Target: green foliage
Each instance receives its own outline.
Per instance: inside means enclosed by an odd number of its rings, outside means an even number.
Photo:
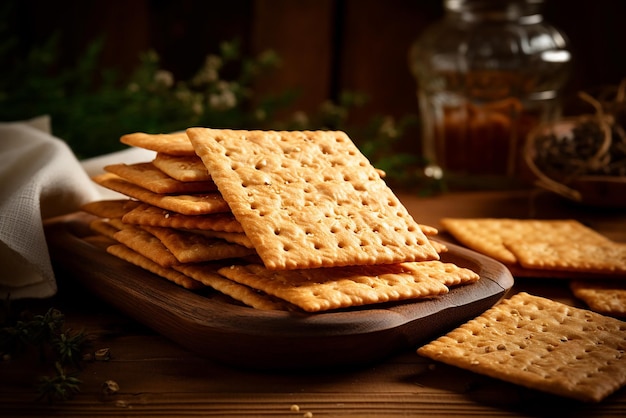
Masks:
[[[59,62],[59,40],[57,36],[24,54],[15,54],[19,43],[0,28],[0,50],[0,60],[13,64],[0,67],[0,118],[6,120],[21,120],[44,114],[51,115],[53,134],[66,141],[80,159],[119,150],[124,147],[118,140],[121,135],[132,132],[160,133],[181,130],[191,126],[240,129],[339,129],[347,132],[373,164],[386,172],[388,181],[396,185],[414,187],[428,181],[423,175],[421,159],[415,154],[399,152],[399,145],[409,128],[418,122],[416,115],[409,115],[398,121],[389,116],[377,116],[364,126],[350,124],[350,111],[368,104],[367,94],[357,92],[343,92],[336,102],[326,101],[312,114],[296,112],[285,120],[277,120],[278,112],[289,108],[296,96],[292,91],[278,92],[261,97],[254,89],[263,76],[279,68],[280,58],[271,49],[253,57],[244,56],[239,41],[222,42],[217,52],[207,56],[198,70],[187,80],[176,80],[171,72],[161,67],[159,57],[153,50],[141,54],[140,63],[133,73],[123,78],[115,70],[100,67],[100,58],[105,42],[104,38],[93,41],[75,65],[68,67]]]

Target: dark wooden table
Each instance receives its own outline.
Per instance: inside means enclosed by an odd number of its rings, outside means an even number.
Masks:
[[[77,289],[61,271],[57,277],[60,287],[58,295],[49,300],[15,302],[13,308],[42,312],[53,306],[62,310],[66,317],[66,326],[76,330],[83,330],[93,338],[93,349],[110,348],[111,360],[87,362],[80,374],[82,391],[66,402],[50,404],[34,401],[36,393],[32,385],[44,371],[34,355],[14,358],[0,362],[0,416],[29,416],[95,417],[118,416],[198,417],[219,416],[281,417],[479,416],[626,417],[626,389],[622,389],[599,404],[586,404],[538,392],[421,358],[411,349],[377,363],[349,370],[324,370],[302,373],[249,371],[224,365],[190,352],[119,312],[92,296]],[[437,226],[441,217],[575,218],[617,241],[626,242],[626,211],[585,208],[546,193],[531,191],[452,193],[436,197],[422,198],[400,194],[401,199],[418,222]],[[564,279],[517,279],[508,296],[521,290],[577,306],[582,304],[573,298]],[[102,383],[113,379],[121,389],[113,395],[102,394]]]

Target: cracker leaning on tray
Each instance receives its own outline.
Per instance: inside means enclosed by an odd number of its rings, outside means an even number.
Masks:
[[[85,205],[84,210],[117,227],[113,235],[119,243],[108,252],[171,280],[183,274],[198,283],[211,287],[249,306],[315,312],[392,301],[437,297],[448,292],[450,287],[473,283],[480,278],[474,271],[439,261],[439,254],[448,250],[444,244],[431,240],[439,233],[433,226],[417,224],[380,176],[385,174],[374,168],[344,132],[313,131],[305,132],[241,131],[194,128],[184,133],[152,135],[139,133],[122,136],[122,143],[157,151],[154,161],[130,165],[114,164],[107,166],[105,174],[93,178],[95,182],[128,196],[128,201],[101,201]],[[111,228],[94,222],[94,230],[111,234]],[[208,186],[217,187],[216,191],[204,190]]]

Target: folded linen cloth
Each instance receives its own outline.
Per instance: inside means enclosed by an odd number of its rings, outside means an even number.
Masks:
[[[130,149],[85,161],[85,168],[78,160],[66,143],[50,134],[50,121],[46,116],[27,121],[0,123],[0,298],[13,300],[25,298],[46,298],[56,294],[57,286],[50,260],[43,227],[43,220],[75,211],[84,203],[98,199],[113,197],[113,192],[108,193],[91,181],[90,176],[109,162],[145,161],[154,155],[144,150]],[[93,172],[86,173],[86,167]]]

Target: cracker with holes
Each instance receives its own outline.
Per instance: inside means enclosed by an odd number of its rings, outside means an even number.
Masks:
[[[445,335],[421,347],[417,351],[420,355],[481,374],[552,394],[588,402],[599,402],[626,384],[626,322],[583,309],[573,307],[551,300],[520,292],[509,299],[505,299],[479,316]]]
[[[198,194],[163,195],[155,193],[134,184],[112,173],[105,173],[93,177],[92,180],[102,186],[125,195],[160,208],[187,215],[204,215],[212,213],[221,213],[229,211],[229,206],[218,192]]]
[[[122,244],[109,245],[106,250],[108,253],[153,273],[178,285],[191,290],[204,288],[206,286],[199,281],[193,279],[174,269],[164,267],[126,246]]]
[[[222,212],[204,215],[186,215],[175,212],[151,205],[145,203],[141,203],[123,216],[123,221],[130,224],[176,228],[181,229],[216,231],[234,233],[243,233],[243,229],[239,223],[230,212]]]
[[[376,171],[344,132],[316,131],[295,132],[218,130],[205,128],[189,128],[187,133],[197,154],[201,157],[211,176],[267,268],[277,270],[356,265],[388,264],[409,261],[437,260],[439,256],[415,221]]]
[[[202,161],[197,155],[189,156],[176,156],[162,153],[158,153],[152,163],[162,171],[171,177],[179,181],[186,182],[207,181],[211,181],[211,177]]]
[[[140,162],[142,163],[126,164],[122,163],[116,164],[111,164],[104,167],[105,171],[115,174],[138,186],[142,187],[155,193],[166,194],[178,194],[208,192],[214,192],[218,189],[212,181],[205,181],[183,182],[177,180],[164,173],[151,162]]]
[[[287,302],[272,297],[257,290],[233,281],[226,278],[217,273],[217,267],[210,264],[187,264],[183,265],[174,266],[174,269],[244,304],[256,309],[265,310],[292,310],[293,308]]]
[[[169,228],[144,226],[143,229],[147,231],[159,239],[164,246],[172,253],[180,263],[195,263],[218,260],[237,258],[255,254],[254,250],[240,245],[227,242],[222,239],[214,238],[210,238],[201,234]]]
[[[447,231],[462,244],[474,250],[489,256],[506,264],[516,264],[519,260],[504,243],[510,241],[539,240],[552,243],[567,242],[586,242],[590,244],[604,244],[610,242],[610,240],[575,220],[543,220],[500,218],[443,218],[440,222]]]
[[[195,156],[195,152],[185,132],[179,132],[164,134],[151,134],[139,132],[122,135],[119,142],[132,146],[176,156]]]
[[[369,266],[355,266],[287,271],[268,270],[263,265],[234,265],[218,269],[219,273],[232,280],[284,300],[308,312],[317,312],[356,306],[411,299],[430,298],[446,294],[449,290],[445,283],[457,284],[473,282],[479,278],[473,271],[438,261]]]
[[[595,279],[591,280],[574,280],[570,281],[570,288],[575,297],[581,300],[592,310],[596,312],[612,316],[626,318],[626,282],[620,279],[610,280],[600,280]]]
[[[525,268],[544,270],[552,270],[622,275],[626,274],[626,244],[611,242],[591,242],[578,239],[574,237],[565,241],[554,241],[550,240],[544,241],[542,237],[536,237],[528,240],[512,239],[505,241],[505,245],[515,256],[521,266]]]
[[[179,263],[175,256],[163,245],[159,239],[144,229],[132,225],[122,224],[117,232],[113,236],[118,242],[122,244],[162,267],[167,268]]]

